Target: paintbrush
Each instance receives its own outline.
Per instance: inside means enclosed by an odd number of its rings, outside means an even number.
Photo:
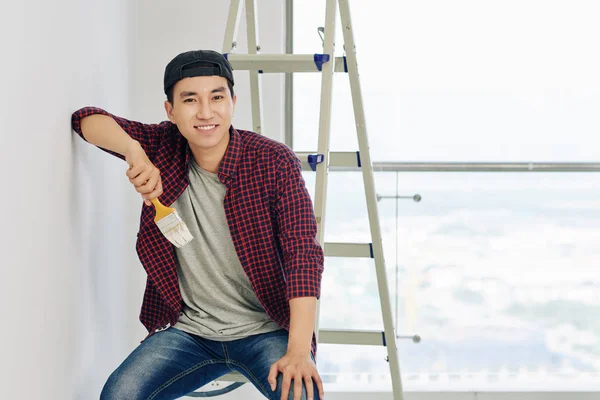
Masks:
[[[190,242],[193,238],[185,223],[174,208],[168,207],[161,204],[157,197],[156,198],[151,200],[151,201],[155,207],[156,213],[154,220],[163,235],[174,245],[179,248]]]

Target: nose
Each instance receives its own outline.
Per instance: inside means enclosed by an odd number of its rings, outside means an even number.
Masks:
[[[210,104],[200,104],[197,111],[197,118],[203,120],[207,120],[212,118],[214,114],[213,110]]]

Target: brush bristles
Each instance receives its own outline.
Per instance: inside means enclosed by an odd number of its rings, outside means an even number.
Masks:
[[[180,217],[177,212],[174,212],[156,222],[158,227],[164,236],[174,245],[179,248],[190,242],[193,238],[184,221]]]

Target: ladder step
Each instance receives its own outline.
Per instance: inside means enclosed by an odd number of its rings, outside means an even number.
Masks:
[[[241,374],[237,372],[232,372],[218,378],[217,379],[218,381],[233,382],[249,382],[249,381],[246,377]]]
[[[370,258],[374,258],[373,252],[373,248],[371,243],[364,244],[354,243],[333,243],[329,242],[324,244],[324,255],[328,257],[353,257]]]
[[[351,152],[329,152],[329,163],[330,169],[347,170],[355,170],[361,167],[360,153],[357,151]],[[314,156],[318,154],[317,152],[296,152],[296,156],[302,161],[303,170],[308,171],[315,171],[314,167],[315,163],[308,156]]]
[[[241,70],[258,71],[262,73],[304,72],[320,72],[322,69],[322,64],[329,61],[329,55],[325,54],[244,54],[229,53],[225,55],[234,70]],[[346,61],[346,57],[335,57],[334,72],[347,72]]]
[[[339,344],[362,345],[386,346],[385,336],[383,331],[373,331],[351,330],[325,330],[321,329],[319,332],[319,344]]]
[[[384,331],[349,330],[335,330],[321,329],[319,332],[319,344],[363,345],[386,346]],[[233,382],[248,382],[248,379],[241,374],[236,372],[231,372],[217,379],[218,381]]]

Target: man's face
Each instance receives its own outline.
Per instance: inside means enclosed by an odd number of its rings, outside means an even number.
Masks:
[[[165,101],[165,110],[170,121],[177,125],[180,132],[188,141],[192,150],[196,150],[206,154],[214,152],[220,152],[224,153],[229,142],[229,136],[228,132],[235,107],[236,97],[232,98],[225,78],[218,76],[199,76],[182,79],[175,84],[173,90],[173,104]]]

